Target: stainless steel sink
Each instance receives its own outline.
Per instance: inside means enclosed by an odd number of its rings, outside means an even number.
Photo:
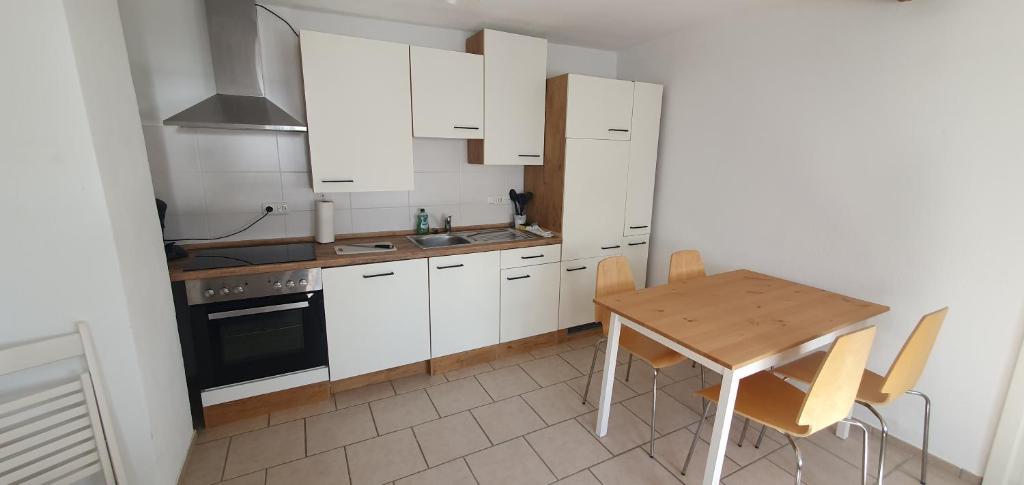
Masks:
[[[407,236],[409,240],[422,249],[438,248],[472,244],[472,241],[460,235],[450,234],[434,234],[430,235]]]
[[[478,231],[456,232],[450,233],[408,236],[406,237],[420,248],[425,249],[448,247],[472,244],[479,244],[503,242],[531,239],[539,237],[529,233],[508,228]]]

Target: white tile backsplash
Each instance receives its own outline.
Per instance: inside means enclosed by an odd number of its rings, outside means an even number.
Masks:
[[[453,205],[459,203],[459,194],[454,188],[459,187],[460,177],[460,172],[423,172],[414,174],[414,190],[409,193],[409,206],[413,207],[437,205]]]
[[[363,209],[351,208],[353,232],[362,233],[369,232],[388,231],[411,230],[409,214],[409,208],[405,206],[401,207],[369,208]]]
[[[283,172],[311,172],[308,152],[307,135],[300,133],[293,133],[283,132],[277,134],[278,153],[280,158],[280,170]]]
[[[405,191],[380,191],[378,192],[372,192],[350,193],[352,209],[377,208],[409,207],[409,193]]]
[[[315,194],[312,189],[310,175],[309,173],[293,172],[284,172],[280,174],[283,193],[283,200],[289,205],[289,212],[302,211],[314,211],[314,204]]]
[[[232,172],[244,172],[255,171],[280,173],[280,167],[276,134],[272,132],[245,130],[229,130],[199,129],[196,134],[199,159],[203,172],[225,171]]]
[[[507,195],[509,188],[522,189],[524,168],[516,166],[489,166],[471,165],[466,162],[466,140],[414,139],[415,190],[407,192],[330,193],[316,194],[312,192],[306,135],[300,133],[190,129],[147,124],[144,129],[156,195],[169,204],[166,237],[215,237],[240,229],[260,216],[260,206],[263,202],[282,201],[289,204],[289,215],[268,217],[251,229],[230,239],[307,236],[313,235],[313,201],[320,197],[335,201],[335,232],[340,233],[413,230],[417,210],[423,206],[430,215],[430,227],[443,227],[444,216],[451,215],[456,226],[510,222],[511,206],[487,205],[487,197]]]
[[[457,140],[430,138],[415,138],[413,143],[414,163],[414,171],[419,172],[459,172],[462,165],[466,164],[468,159],[466,140]]]
[[[261,205],[265,202],[283,201],[282,178],[280,173],[263,173],[241,172],[236,173],[222,172],[204,173],[204,188],[206,203],[206,209],[208,213],[235,213],[260,214]]]
[[[154,177],[180,173],[200,173],[200,167],[196,143],[195,130],[170,126],[156,125],[147,125],[142,127],[147,148],[151,171]]]
[[[205,210],[205,202],[202,173],[196,172],[184,172],[186,173],[153,174],[154,190],[158,197],[168,203],[168,214],[203,214]]]

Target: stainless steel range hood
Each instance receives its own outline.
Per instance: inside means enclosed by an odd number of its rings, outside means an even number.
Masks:
[[[254,0],[206,0],[206,11],[210,43],[217,93],[165,120],[163,124],[184,127],[292,131],[307,131],[306,125],[289,114],[265,97],[260,76],[259,42],[256,9]]]

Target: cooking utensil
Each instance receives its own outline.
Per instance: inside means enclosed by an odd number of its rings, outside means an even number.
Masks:
[[[509,193],[509,197],[514,206],[514,210],[516,215],[522,215],[521,209],[518,202],[518,195],[514,189],[510,189]]]
[[[520,209],[520,214],[525,215],[526,207],[528,203],[532,200],[533,196],[533,192],[527,192],[518,195],[518,205]]]

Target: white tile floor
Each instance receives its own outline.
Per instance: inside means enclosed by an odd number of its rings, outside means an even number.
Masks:
[[[330,400],[206,430],[198,436],[182,478],[181,485],[275,485],[550,484],[700,484],[711,426],[706,424],[688,476],[679,473],[699,417],[701,401],[690,394],[699,386],[698,372],[687,363],[660,373],[655,460],[646,455],[649,433],[651,388],[650,367],[634,361],[630,382],[624,382],[625,368],[618,372],[609,435],[599,440],[593,434],[596,412],[593,405],[580,402],[596,335],[436,376],[413,376],[339,393]],[[727,454],[724,485],[792,485],[793,456],[783,436],[771,432],[760,449],[753,448],[751,432],[743,448],[735,445],[740,429],[736,424]],[[860,440],[855,435],[844,441],[825,431],[800,442],[805,458],[804,484],[858,484]],[[898,442],[889,447],[885,484],[916,485],[920,452]],[[929,485],[957,485],[977,482],[959,479],[951,469],[938,465],[929,470]],[[589,397],[595,402],[600,388],[596,378]]]

